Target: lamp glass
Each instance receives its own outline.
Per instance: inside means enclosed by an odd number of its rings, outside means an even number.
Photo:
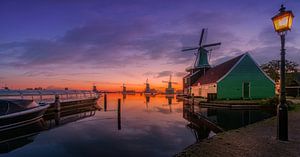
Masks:
[[[272,19],[275,31],[277,32],[281,32],[289,30],[291,30],[292,23],[293,19],[293,13],[290,11],[285,11],[287,12],[280,13],[274,17]]]

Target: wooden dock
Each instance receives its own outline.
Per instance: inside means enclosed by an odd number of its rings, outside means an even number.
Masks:
[[[46,120],[53,120],[59,121],[60,117],[63,117],[79,113],[85,113],[91,111],[95,111],[97,108],[97,101],[100,96],[99,94],[91,91],[75,90],[0,90],[0,99],[24,99],[31,100],[35,101],[41,105],[48,105],[50,106],[46,111],[43,117]]]
[[[186,101],[186,103],[197,105],[200,105],[201,107],[208,108],[226,108],[240,110],[248,110],[255,109],[253,110],[260,109],[275,109],[276,107],[276,106],[269,104],[271,105],[261,105],[259,100],[255,100],[247,101],[249,100],[241,101],[242,100],[237,101],[233,100],[229,101],[206,101],[205,99],[197,98],[190,98],[182,97],[178,99],[180,99],[184,101]]]

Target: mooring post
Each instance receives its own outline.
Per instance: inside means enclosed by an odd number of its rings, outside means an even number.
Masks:
[[[194,94],[192,94],[192,112],[194,112]]]
[[[106,113],[107,107],[107,96],[105,92],[104,97],[104,110]]]
[[[192,94],[192,103],[194,106],[194,94]]]
[[[118,99],[118,130],[121,130],[121,99]]]
[[[20,96],[22,100],[24,99],[23,94],[20,90],[19,94],[20,92]]]
[[[54,110],[54,116],[55,124],[58,125],[59,125],[60,119],[60,114],[61,106],[60,99],[59,95],[55,95]]]

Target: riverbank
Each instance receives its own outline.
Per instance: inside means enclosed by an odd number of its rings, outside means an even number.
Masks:
[[[198,143],[192,145],[188,147],[180,153],[174,156],[179,157],[233,157],[271,157],[275,156],[286,157],[300,157],[300,110],[294,111],[289,111],[289,142],[283,142],[276,140],[276,133],[277,121],[276,117],[271,118],[242,128],[221,133],[217,135],[210,139],[206,139]]]

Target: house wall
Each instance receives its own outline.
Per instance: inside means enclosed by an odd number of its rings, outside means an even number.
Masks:
[[[206,98],[208,93],[217,93],[217,84],[215,83],[211,83],[213,84],[208,84],[202,85],[192,86],[192,94],[194,94],[194,96],[201,96]]]
[[[218,82],[217,87],[217,98],[220,99],[242,99],[243,97],[243,82],[249,82],[250,84],[250,99],[256,99],[269,98],[274,96],[275,94],[275,85],[259,68],[252,59],[252,58],[247,55],[246,55],[236,67],[226,76],[221,80]]]

